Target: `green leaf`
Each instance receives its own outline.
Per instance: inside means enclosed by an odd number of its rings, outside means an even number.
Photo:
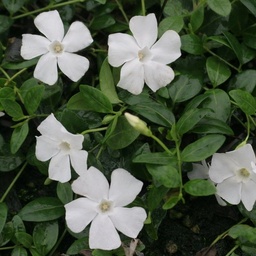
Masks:
[[[69,255],[74,255],[79,254],[82,250],[87,249],[89,249],[88,239],[87,239],[83,237],[84,238],[78,239],[72,243],[70,247],[68,248],[67,253]]]
[[[17,232],[16,231],[15,236],[18,242],[24,246],[24,247],[29,248],[33,245],[32,244],[33,240],[31,235],[25,232]]]
[[[165,210],[168,210],[174,207],[180,200],[181,199],[180,196],[173,195],[175,196],[171,196],[167,199],[162,208]]]
[[[115,86],[112,73],[110,67],[108,63],[108,59],[106,58],[103,62],[100,70],[99,79],[101,92],[107,97],[112,104],[116,104],[121,102],[120,101],[117,95],[115,88]]]
[[[209,109],[191,109],[189,110],[183,114],[177,122],[176,125],[176,132],[181,136],[187,132],[194,128],[194,127],[205,115],[209,113]]]
[[[248,93],[252,93],[256,86],[256,70],[249,69],[237,74],[230,82],[230,89],[245,89],[243,90],[250,92]]]
[[[216,193],[216,189],[214,185],[211,181],[206,180],[194,179],[196,180],[191,180],[184,184],[184,190],[188,193],[194,196],[207,196],[212,195]]]
[[[129,108],[130,109],[139,114],[143,116],[149,120],[159,125],[167,127],[171,127],[175,121],[174,115],[173,115],[172,111],[167,108],[167,107],[160,104],[156,102],[142,102],[142,103],[134,105]]]
[[[26,121],[21,125],[15,128],[13,131],[11,138],[10,147],[11,149],[11,153],[14,154],[17,152],[25,140],[28,134],[29,130],[28,122]]]
[[[11,255],[12,256],[28,256],[27,250],[21,246],[17,246],[12,250]]]
[[[223,83],[231,76],[231,72],[228,66],[223,62],[216,57],[212,56],[210,57],[208,57],[206,63],[206,67],[207,73],[211,82],[213,86],[213,87],[217,87],[219,85]]]
[[[1,233],[3,229],[7,218],[8,210],[7,205],[3,202],[1,202],[0,205],[0,233]]]
[[[44,256],[48,254],[54,246],[56,244],[58,237],[58,224],[55,220],[55,222],[46,222],[40,223],[36,225],[33,231],[33,241],[37,251],[38,251],[41,256]]]
[[[231,4],[229,0],[207,0],[207,3],[210,8],[211,9],[216,13],[222,16],[228,16],[230,14],[231,10]]]
[[[245,30],[244,29],[243,36],[243,40],[244,44],[254,49],[256,49],[256,26],[254,25],[250,27]]]
[[[7,16],[3,15],[0,15],[0,34],[4,32],[10,28],[13,22],[11,18]]]
[[[144,153],[137,156],[133,159],[133,163],[144,163],[153,164],[157,164],[161,163],[163,165],[167,165],[176,161],[176,158],[167,154],[166,152],[156,152],[154,153]]]
[[[249,11],[256,17],[256,1],[254,0],[240,0],[243,5],[244,3],[244,7],[245,5]]]
[[[148,171],[152,176],[153,179],[156,186],[160,186],[162,185],[168,188],[174,188],[179,187],[180,183],[180,177],[178,172],[176,168],[169,164],[170,165],[163,165],[147,164],[146,166]]]
[[[63,204],[66,204],[73,200],[73,194],[72,190],[71,185],[69,182],[63,183],[58,182],[57,187],[57,193],[58,197]]]
[[[201,79],[190,77],[187,75],[180,75],[172,82],[170,87],[168,89],[169,94],[174,103],[181,102],[183,102],[190,99],[199,93],[202,88],[203,84],[201,80]]]
[[[229,92],[230,95],[234,100],[237,104],[240,109],[246,114],[248,115],[252,115],[256,113],[256,100],[249,92],[241,90],[242,89],[236,89],[238,90],[233,90]]]
[[[13,117],[13,120],[16,121],[24,117],[24,116],[23,112],[19,104],[15,101],[8,99],[1,99],[0,97],[0,103],[1,103],[3,107],[5,112],[10,116]]]
[[[0,171],[2,172],[6,172],[11,171],[15,169],[19,166],[20,166],[24,159],[24,157],[19,155],[13,155],[10,154],[6,155],[0,156]]]
[[[2,64],[2,67],[6,69],[15,70],[26,68],[33,66],[37,63],[39,58],[34,58],[30,60],[29,60],[16,63],[15,61],[15,63],[11,62],[6,62]],[[0,26],[0,30],[1,32],[1,28]],[[1,14],[0,16],[1,18]]]
[[[181,49],[186,52],[192,54],[196,55],[200,55],[204,52],[203,43],[200,37],[194,34],[186,34],[181,36]]]
[[[249,242],[254,244],[255,246],[256,236],[256,228],[250,226],[245,224],[239,224],[234,226],[229,229],[228,235],[235,239],[237,239],[242,243],[247,243]]]
[[[111,26],[115,24],[116,23],[114,18],[110,15],[102,15],[100,16],[95,16],[93,20],[92,20],[90,25],[90,29],[95,30],[100,30]]]
[[[99,90],[91,86],[85,85],[80,85],[80,90],[82,93],[84,102],[85,102],[87,109],[88,110],[89,110],[102,113],[111,113],[113,112],[112,105],[108,98]]]
[[[6,9],[12,14],[16,12],[24,5],[25,1],[26,0],[2,0],[2,2]]]
[[[109,147],[113,149],[119,149],[124,148],[131,144],[139,135],[140,133],[133,128],[128,122],[124,116],[120,116],[117,121],[116,126],[115,126],[113,131],[108,138],[106,142]]]
[[[160,38],[167,30],[173,30],[177,32],[178,34],[181,31],[184,25],[183,17],[181,16],[171,16],[163,19],[159,24],[159,27],[158,34]]]
[[[201,161],[214,154],[221,147],[225,140],[225,136],[221,135],[220,135],[210,134],[212,135],[207,135],[201,138],[185,147],[181,153],[181,157],[182,161],[187,162],[194,162]]]
[[[168,191],[170,189],[164,186],[154,187],[156,186],[154,186],[150,188],[147,194],[147,203],[149,211],[151,211],[151,212],[155,209],[159,207],[160,204],[161,206],[161,202]]]
[[[192,13],[190,19],[190,23],[194,32],[200,28],[203,23],[204,19],[204,7],[203,5],[199,5]]]
[[[37,222],[54,220],[64,215],[64,209],[63,205],[60,201],[59,199],[52,197],[40,197],[30,202],[22,208],[20,212],[17,214],[20,216],[22,220],[27,221],[32,221]]]

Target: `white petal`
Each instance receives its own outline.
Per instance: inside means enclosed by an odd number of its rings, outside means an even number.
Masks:
[[[108,216],[100,214],[96,216],[96,218],[92,221],[89,233],[89,246],[91,249],[95,249],[110,250],[118,248],[121,245],[121,241],[119,236],[112,222]]]
[[[135,40],[131,35],[129,35],[121,33],[115,33],[117,34],[113,34],[109,35],[108,40],[108,47],[109,45],[108,54],[108,62],[114,67],[118,67],[125,63],[125,62],[138,58],[138,53],[140,49]]]
[[[86,170],[87,172],[87,162],[88,152],[84,150],[71,150],[70,155],[71,164],[75,171],[80,175],[82,175]]]
[[[44,55],[41,56],[38,62],[34,71],[34,77],[45,83],[49,85],[52,85],[56,83],[58,78],[57,67],[57,60],[55,56],[51,53],[49,52]]]
[[[144,223],[146,219],[147,215],[144,209],[140,207],[126,208],[120,207],[116,207],[115,209],[114,207],[114,212],[110,217],[113,223],[117,230],[118,230],[127,236],[132,238],[136,238],[143,227]]]
[[[248,211],[251,211],[254,205],[256,198],[256,183],[254,181],[250,180],[247,182],[242,184],[242,196],[241,200],[243,203],[245,207]]]
[[[46,38],[42,36],[38,35],[24,34],[22,36],[22,44],[20,52],[22,57],[27,60],[31,59],[44,54],[48,52],[48,47],[50,43],[50,41]]]
[[[43,12],[36,17],[34,21],[35,25],[41,33],[43,33],[49,40],[53,41],[58,40],[56,41],[60,41],[63,39],[64,33],[64,27],[58,11],[54,10],[54,11]]]
[[[129,25],[131,31],[138,44],[142,49],[146,46],[149,48],[153,45],[157,38],[158,29],[157,28],[157,21],[154,13],[151,14],[146,15],[148,16],[135,16],[130,20]]]
[[[235,175],[235,171],[239,170],[240,169],[229,155],[225,153],[215,153],[212,158],[211,165],[209,169],[209,176],[212,181],[216,183],[219,183],[226,179]]]
[[[180,36],[176,32],[172,30],[167,30],[162,36],[152,47],[151,49],[151,53],[153,54],[152,60],[164,64],[168,64],[174,61],[180,57],[181,56],[181,52],[180,47],[181,49],[181,43]]]
[[[217,195],[218,195],[231,204],[237,205],[240,202],[241,198],[241,193],[242,183],[237,183],[236,179],[235,177],[231,177],[218,184],[216,188],[217,188]]]
[[[228,205],[227,204],[219,195],[215,194],[216,199],[219,205],[224,206]]]
[[[66,222],[69,229],[75,233],[78,233],[84,230],[89,223],[96,217],[97,213],[95,209],[97,207],[96,203],[86,198],[79,198],[65,205],[66,215]]]
[[[174,73],[172,69],[170,67],[160,63],[152,61],[148,61],[144,66],[145,74],[145,81],[152,91],[155,92],[159,89],[169,84],[174,78]]]
[[[123,169],[120,168],[113,171],[111,177],[111,183],[109,191],[109,200],[113,201],[115,202],[115,206],[123,206],[127,205],[133,201],[142,189],[143,183],[139,180],[134,177],[127,171]]]
[[[65,154],[60,153],[56,155],[52,157],[52,158],[50,161],[49,168],[48,173],[49,171],[49,177],[51,180],[55,180],[60,182],[63,183],[68,182],[71,178],[71,172],[69,156]]]
[[[128,91],[133,94],[137,95],[141,93],[143,89],[144,85],[144,69],[142,63],[136,59],[129,62],[125,63],[121,69],[120,77],[120,81],[118,82],[117,86],[127,90]]]
[[[65,51],[72,52],[80,51],[81,50],[90,45],[93,41],[89,30],[88,29],[82,22],[76,21],[71,24],[67,32],[67,33],[62,41],[62,45],[63,43],[65,47]]]
[[[85,196],[96,202],[101,202],[102,199],[108,199],[109,185],[107,180],[103,174],[103,173],[94,167],[90,167],[88,170],[75,180],[72,184],[72,190],[77,194]]]
[[[209,177],[209,167],[206,165],[198,164],[194,164],[193,162],[192,167],[193,165],[193,170],[187,173],[187,175],[190,180],[197,179],[208,179]]]
[[[59,56],[58,59],[58,65],[62,72],[70,79],[75,82],[79,80],[85,73],[88,70],[89,66],[89,62],[87,58],[71,53],[65,52]]]
[[[58,153],[59,151],[58,143],[56,141],[52,140],[45,136],[38,136],[40,137],[36,137],[37,143],[36,141],[35,154],[37,159],[43,162],[48,160]]]

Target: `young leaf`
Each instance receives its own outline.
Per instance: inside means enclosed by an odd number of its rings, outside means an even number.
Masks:
[[[222,16],[228,16],[230,14],[231,10],[231,5],[230,0],[207,0],[207,3],[210,8],[211,9],[216,13]]]
[[[212,195],[216,193],[216,189],[212,182],[206,180],[194,179],[196,180],[191,180],[184,184],[184,190],[188,193],[194,196],[207,196]]]

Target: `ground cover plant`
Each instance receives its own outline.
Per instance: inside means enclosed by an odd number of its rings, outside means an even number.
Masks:
[[[0,236],[0,255],[22,256],[83,255],[116,255],[120,256],[143,255],[233,255],[256,255],[256,160],[255,156],[256,72],[254,68],[256,52],[256,4],[254,0],[143,0],[139,1],[115,0],[45,0],[2,0],[0,4]]]

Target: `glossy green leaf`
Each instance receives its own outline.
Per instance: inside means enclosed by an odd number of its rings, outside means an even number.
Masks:
[[[203,47],[203,43],[200,37],[194,34],[186,34],[181,36],[181,49],[186,52],[192,54],[197,55],[201,55],[204,51]]]
[[[181,157],[182,161],[187,162],[194,162],[201,161],[212,155],[217,152],[217,150],[221,147],[225,140],[225,136],[221,135],[211,134],[203,137],[185,147],[181,153]]]
[[[178,33],[180,32],[184,25],[183,17],[181,16],[171,16],[164,18],[159,24],[159,29],[158,33],[160,38],[167,30],[173,30],[177,32]]]
[[[140,133],[131,126],[128,122],[124,116],[120,116],[122,117],[119,117],[113,131],[108,138],[106,142],[109,147],[113,149],[119,149],[124,148],[131,144],[139,135]]]
[[[41,254],[39,255],[43,256],[47,255],[54,246],[56,244],[58,237],[58,223],[56,222],[43,222],[36,225],[33,231],[33,240],[36,250]]]
[[[180,200],[181,199],[180,196],[173,195],[175,196],[171,196],[167,199],[162,208],[165,210],[168,210],[174,207]]]
[[[3,107],[5,112],[10,116],[13,117],[13,120],[16,121],[20,119],[25,116],[24,115],[21,106],[15,101],[8,99],[1,99],[0,97],[0,103],[1,103]]]
[[[210,8],[216,13],[222,16],[228,16],[230,14],[232,6],[231,5],[230,0],[207,0],[207,3]]]
[[[99,90],[91,86],[85,85],[80,85],[80,90],[82,93],[84,102],[85,102],[87,110],[89,110],[102,113],[111,113],[113,112],[112,105],[108,98]]]
[[[27,250],[23,247],[21,246],[17,246],[12,250],[11,255],[12,256],[28,256]]]
[[[7,16],[3,15],[0,15],[0,34],[4,32],[10,28],[13,22],[11,18]]]
[[[180,184],[180,176],[176,168],[169,164],[170,165],[164,165],[146,164],[148,172],[152,175],[153,180],[156,186],[160,186],[162,185],[168,188],[174,188],[179,186]]]
[[[1,233],[3,229],[7,218],[8,210],[7,205],[3,202],[1,202],[0,205],[0,233]]]
[[[101,92],[108,98],[111,103],[115,104],[120,102],[115,89],[115,86],[112,73],[110,67],[108,63],[108,59],[106,58],[103,62],[101,67],[99,76],[100,86]]]
[[[234,100],[241,110],[245,113],[249,115],[252,115],[256,113],[256,100],[249,92],[241,90],[242,89],[236,89],[238,90],[233,90],[229,92],[230,95]]]
[[[256,1],[254,0],[240,0],[243,5],[247,7],[250,12],[256,17]]]
[[[211,82],[213,86],[213,87],[217,87],[219,85],[223,83],[231,76],[231,72],[229,67],[223,62],[216,57],[212,56],[213,57],[208,57],[206,63],[206,67],[207,73]]]
[[[26,0],[2,0],[2,2],[6,9],[12,14],[16,12],[24,5],[25,1]]]
[[[21,218],[22,220],[27,221],[32,221],[37,222],[54,220],[64,215],[64,209],[63,205],[60,201],[59,199],[52,197],[40,197],[30,202],[21,209],[21,210],[18,214]]]
[[[230,89],[244,89],[244,90],[249,92],[251,94],[256,87],[256,70],[248,69],[246,70],[241,72],[234,76],[234,77],[230,82]]]
[[[192,195],[195,196],[207,196],[212,195],[216,193],[216,189],[214,185],[211,181],[206,180],[194,179],[196,180],[191,180],[184,184],[184,189],[187,193]]]
[[[58,197],[63,204],[66,204],[70,202],[71,200],[72,202],[73,196],[73,192],[71,186],[72,185],[68,182],[64,183],[58,182],[57,187],[57,192],[56,190]]]
[[[21,125],[15,128],[13,131],[11,138],[10,146],[11,150],[11,153],[14,154],[19,150],[26,138],[29,132],[29,128],[27,120],[26,122],[25,122]]]
[[[137,156],[133,159],[133,162],[136,163],[141,163],[156,164],[160,164],[167,165],[171,163],[175,163],[177,161],[175,157],[171,156],[165,152],[156,152],[152,153],[144,153]]]
[[[202,4],[201,6],[199,5],[192,13],[190,19],[190,23],[194,32],[200,28],[203,23],[204,19],[204,7]]]
[[[32,246],[33,240],[31,235],[25,232],[17,232],[16,231],[15,236],[18,242],[24,246],[24,247],[29,248]]]

